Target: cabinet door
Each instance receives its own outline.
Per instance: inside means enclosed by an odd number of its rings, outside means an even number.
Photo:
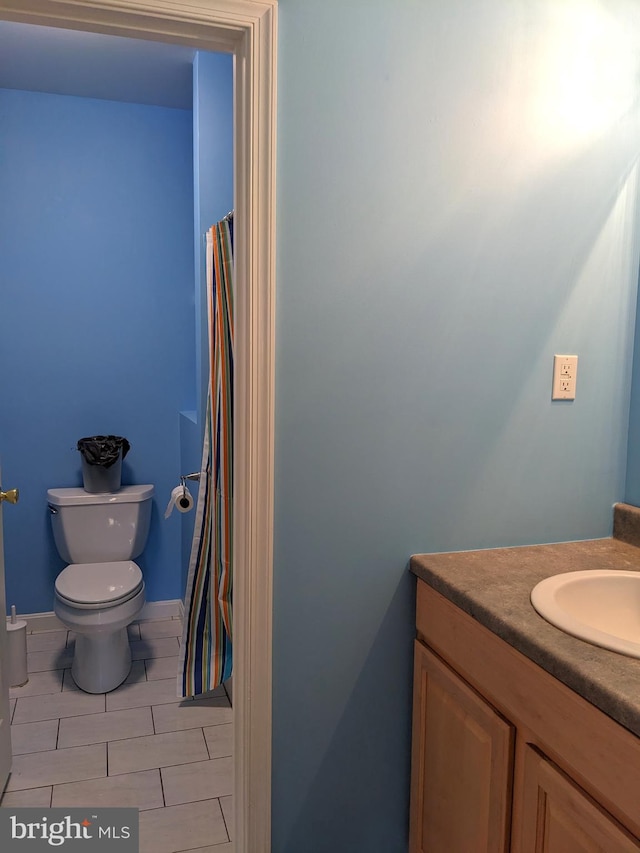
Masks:
[[[519,853],[628,853],[640,851],[640,844],[590,797],[554,765],[533,747],[526,745],[523,751],[523,763],[515,796],[515,810],[514,825],[518,827],[513,849]]]
[[[512,784],[514,729],[494,709],[436,656],[416,640],[415,647],[410,838],[410,853],[505,853],[509,845]]]

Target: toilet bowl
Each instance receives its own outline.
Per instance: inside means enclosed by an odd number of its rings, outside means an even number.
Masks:
[[[82,489],[52,489],[47,492],[56,547],[63,559],[69,563],[56,579],[54,597],[54,612],[66,627],[76,633],[72,676],[78,687],[89,693],[104,693],[114,689],[126,679],[131,667],[131,652],[127,628],[138,616],[145,602],[145,585],[141,570],[132,559],[142,553],[149,531],[153,486],[125,486],[116,493],[89,494]]]

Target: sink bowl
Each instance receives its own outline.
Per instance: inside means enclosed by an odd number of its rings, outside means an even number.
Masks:
[[[567,633],[595,645],[640,659],[640,572],[616,570],[587,570],[556,575],[541,581],[531,591],[531,602],[536,611],[550,623]]]

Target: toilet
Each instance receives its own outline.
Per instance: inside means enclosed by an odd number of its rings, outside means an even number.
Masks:
[[[81,488],[48,489],[48,503],[55,544],[62,559],[69,564],[58,576],[55,583],[54,612],[63,624],[76,634],[74,657],[71,672],[77,687],[89,693],[104,693],[115,689],[126,679],[131,667],[131,653],[127,628],[138,616],[145,602],[145,585],[141,570],[133,560],[143,552],[148,536],[154,487],[150,485],[131,485],[111,493],[89,493]]]

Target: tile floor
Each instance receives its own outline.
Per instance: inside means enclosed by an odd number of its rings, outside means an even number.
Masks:
[[[10,689],[13,769],[0,806],[87,807],[127,806],[140,808],[140,853],[231,853],[232,753],[232,710],[225,690],[221,687],[201,699],[177,700],[175,687],[181,622],[178,618],[137,622],[129,628],[134,663],[125,684],[108,694],[92,695],[81,692],[71,679],[70,670],[74,643],[72,632],[57,630],[32,633],[27,636],[29,681],[23,687]]]

